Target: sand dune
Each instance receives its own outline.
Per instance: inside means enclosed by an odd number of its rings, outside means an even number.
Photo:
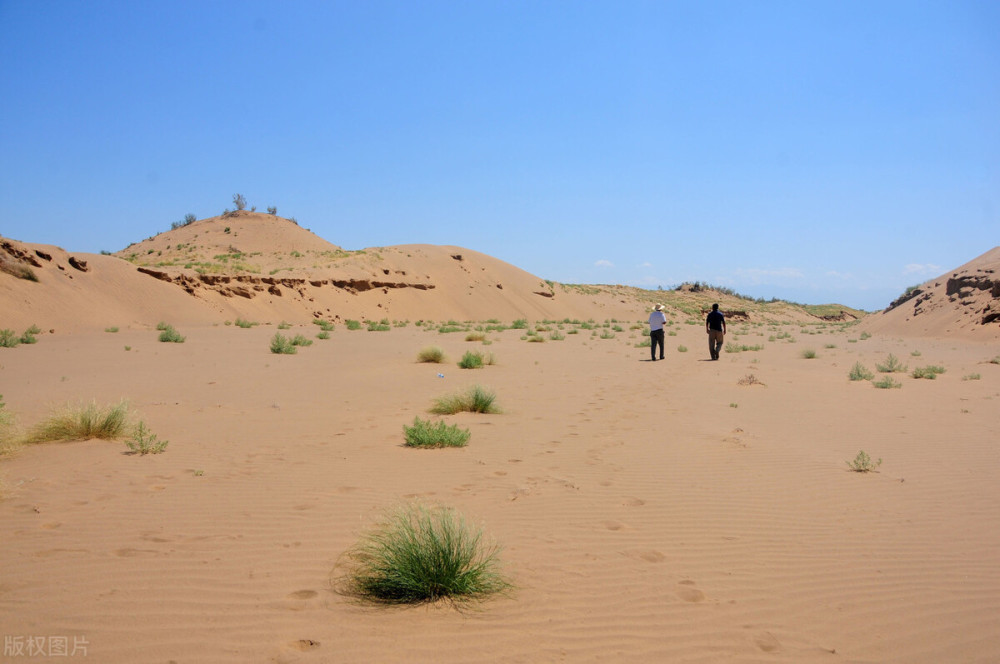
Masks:
[[[410,246],[346,253],[288,222],[293,241],[255,236],[256,215],[193,224],[124,250],[162,259],[178,245],[199,244],[191,263],[219,263],[215,255],[237,255],[261,272],[205,271],[205,277],[231,276],[214,284],[183,264],[157,266],[21,243],[10,246],[35,256],[38,283],[0,273],[1,327],[43,326],[38,343],[0,350],[0,395],[25,428],[42,419],[53,404],[124,399],[169,447],[162,455],[130,456],[122,443],[95,440],[31,446],[0,462],[0,622],[9,661],[46,661],[54,642],[85,649],[89,662],[908,662],[994,662],[1000,660],[1000,494],[999,421],[1000,345],[981,338],[904,336],[893,312],[858,325],[824,322],[800,309],[762,308],[731,324],[728,342],[750,348],[709,362],[699,309],[716,294],[673,293],[667,361],[651,363],[642,341],[651,292],[551,284],[482,254],[452,247]],[[331,576],[341,557],[384,509],[412,500],[450,505],[485,527],[504,546],[501,557],[515,588],[511,594],[461,609],[446,603],[399,609],[369,608],[334,592]],[[428,414],[432,399],[477,382],[495,389],[502,414],[444,416],[473,434],[463,449],[415,450],[403,447],[402,426]],[[529,318],[544,343],[530,343],[522,329],[487,332],[488,346],[416,321],[469,320]],[[872,370],[891,353],[911,368],[935,364],[947,370],[932,381],[895,373],[898,390],[847,379],[856,361]],[[323,341],[310,319],[383,318],[399,321],[388,332],[350,331],[341,324]],[[294,355],[274,355],[267,349],[281,319],[315,342]],[[493,353],[497,364],[472,371],[455,366],[466,349]],[[861,449],[883,460],[878,473],[851,473],[846,465]],[[158,343],[154,324],[168,318],[187,337],[183,344]],[[448,364],[417,364],[417,351],[433,343],[445,348]],[[247,330],[223,323],[238,315],[261,323]],[[232,279],[286,276],[311,285]],[[391,280],[409,286],[357,288],[362,281]],[[22,656],[29,635],[43,651]],[[233,234],[239,252],[217,251],[228,239]],[[252,295],[223,294],[222,288],[248,288]]]

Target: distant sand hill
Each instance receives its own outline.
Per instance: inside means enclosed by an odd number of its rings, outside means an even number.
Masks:
[[[376,320],[449,320],[638,319],[656,302],[662,302],[674,319],[700,318],[715,301],[735,320],[778,322],[855,321],[865,313],[839,305],[805,306],[780,301],[762,302],[711,289],[687,286],[673,291],[652,291],[623,286],[563,284],[546,280],[485,254],[455,246],[411,245],[345,250],[285,218],[243,210],[187,224],[135,243],[113,255],[72,253],[56,247],[0,238],[0,299],[6,327],[38,325],[45,329],[100,329],[111,324],[146,327],[167,319],[179,324],[214,324],[240,317],[269,322],[296,321],[310,318]],[[865,324],[870,330],[891,334],[958,334],[979,338],[998,338],[1000,308],[994,271],[1000,259],[999,247],[957,270],[953,275],[923,285]]]
[[[992,341],[1000,339],[1000,247],[996,247],[959,267],[909,290],[882,312],[867,318],[863,327],[872,332],[913,336],[954,337]]]

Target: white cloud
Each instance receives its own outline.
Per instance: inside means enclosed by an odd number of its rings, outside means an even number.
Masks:
[[[644,262],[640,264],[637,266],[640,268],[651,268],[654,266],[650,263],[648,262]]]
[[[824,274],[828,277],[844,281],[848,281],[853,280],[854,276],[852,273],[846,273],[835,271],[828,271]]]
[[[803,274],[800,269],[787,267],[785,268],[770,269],[750,268],[741,268],[734,271],[736,277],[736,281],[752,284],[770,284],[781,283],[793,280],[798,280],[804,278]]]
[[[940,266],[932,264],[922,264],[911,263],[903,267],[903,275],[911,275],[915,274],[932,276],[940,274],[944,269]]]
[[[595,262],[595,266],[604,268],[615,267],[611,261],[605,259],[601,259]]]

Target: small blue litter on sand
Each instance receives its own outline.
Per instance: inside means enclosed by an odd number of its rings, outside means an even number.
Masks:
[[[439,378],[444,378],[444,374],[440,373],[437,374]]]

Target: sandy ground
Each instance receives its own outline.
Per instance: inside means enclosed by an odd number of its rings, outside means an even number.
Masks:
[[[602,340],[585,330],[561,340],[527,344],[514,329],[492,335],[488,346],[412,326],[382,332],[338,330],[293,356],[272,355],[267,343],[275,328],[189,327],[185,344],[158,344],[155,331],[42,335],[36,345],[0,350],[0,394],[25,427],[37,421],[55,404],[125,399],[169,447],[161,456],[128,456],[121,442],[92,441],[34,446],[0,463],[7,494],[0,502],[0,622],[5,661],[51,661],[51,657],[14,654],[32,636],[47,656],[63,638],[78,659],[99,662],[990,662],[1000,661],[1000,372],[998,344],[880,337],[858,340],[857,329],[731,326],[730,340],[765,347],[709,362],[702,326],[679,325],[663,362],[650,363],[635,331]],[[502,559],[516,591],[459,611],[448,603],[395,610],[361,606],[333,592],[330,577],[337,560],[384,509],[414,499],[454,506],[503,543]],[[434,398],[477,382],[495,388],[503,414],[447,416],[473,433],[465,449],[413,450],[403,447],[401,427],[426,414]],[[872,369],[891,352],[912,367],[942,364],[948,371],[933,381],[897,374],[902,388],[882,390],[846,379],[855,360]],[[454,364],[466,348],[495,353],[497,365],[465,371]],[[862,449],[884,460],[879,473],[851,473],[845,464]],[[441,344],[452,361],[442,366],[415,363],[419,348]],[[739,385],[750,374],[765,385]],[[317,327],[290,329],[313,337]],[[795,339],[767,341],[782,331]]]

